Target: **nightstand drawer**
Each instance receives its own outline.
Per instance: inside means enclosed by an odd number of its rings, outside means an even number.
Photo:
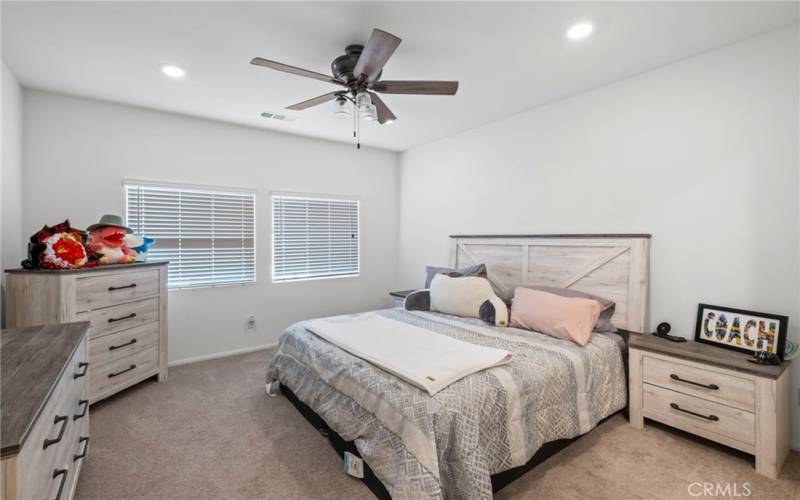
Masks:
[[[755,445],[755,414],[728,406],[644,383],[643,390],[643,415],[666,424],[722,443],[752,453]]]
[[[644,382],[733,407],[753,413],[755,406],[755,386],[753,381],[735,376],[735,372],[729,371],[716,371],[688,361],[664,360],[645,354],[643,358],[643,378]]]

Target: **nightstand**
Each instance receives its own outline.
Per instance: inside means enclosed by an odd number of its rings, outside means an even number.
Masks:
[[[649,335],[635,335],[629,339],[629,402],[630,424],[639,429],[643,428],[645,417],[754,455],[756,472],[772,478],[778,477],[789,450],[789,378],[788,361],[776,366],[758,365],[749,362],[750,355],[695,342],[677,343]]]
[[[403,307],[405,299],[408,295],[417,290],[411,290],[393,291],[388,293],[392,299],[392,307]]]

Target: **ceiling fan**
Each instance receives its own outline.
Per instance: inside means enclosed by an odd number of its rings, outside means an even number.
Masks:
[[[345,54],[337,57],[331,64],[332,76],[257,57],[251,60],[251,64],[331,83],[344,88],[286,107],[290,110],[302,110],[334,100],[336,101],[336,116],[349,117],[348,101],[356,107],[353,116],[358,129],[358,116],[368,121],[377,121],[381,124],[389,124],[397,118],[385,103],[376,93],[390,94],[441,95],[455,95],[458,89],[458,81],[412,81],[380,80],[383,68],[401,42],[400,38],[379,29],[373,29],[370,37],[365,45],[348,45],[345,49]],[[358,135],[354,129],[354,137]]]

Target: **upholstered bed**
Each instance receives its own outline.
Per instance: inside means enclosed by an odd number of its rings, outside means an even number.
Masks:
[[[364,458],[367,467],[366,482],[379,497],[388,494],[395,498],[489,498],[498,485],[497,478],[528,468],[546,450],[552,450],[595,427],[599,421],[626,407],[625,342],[620,334],[595,333],[584,348],[569,341],[521,329],[491,326],[475,318],[463,318],[434,312],[410,311],[397,308],[376,312],[387,319],[472,344],[506,350],[514,354],[510,364],[471,374],[431,396],[426,392],[328,342],[308,330],[304,321],[293,325],[282,334],[276,354],[268,364],[267,383],[279,382],[286,395],[313,424],[328,433],[341,454],[345,448]],[[575,285],[595,294],[598,287],[621,305],[613,323],[627,329],[643,321],[646,289],[649,242],[646,236],[455,238],[453,266],[478,259],[486,263],[496,282],[509,287],[521,284]],[[508,273],[516,251],[520,257],[516,273]],[[550,279],[528,280],[530,274]],[[541,269],[534,267],[544,254]]]

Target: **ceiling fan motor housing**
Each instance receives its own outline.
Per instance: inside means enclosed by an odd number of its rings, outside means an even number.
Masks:
[[[353,73],[353,71],[365,46],[358,44],[348,45],[345,49],[345,54],[338,56],[331,64],[331,69],[333,77],[349,85],[353,83],[357,80]],[[375,80],[380,79],[380,72],[378,76]]]

